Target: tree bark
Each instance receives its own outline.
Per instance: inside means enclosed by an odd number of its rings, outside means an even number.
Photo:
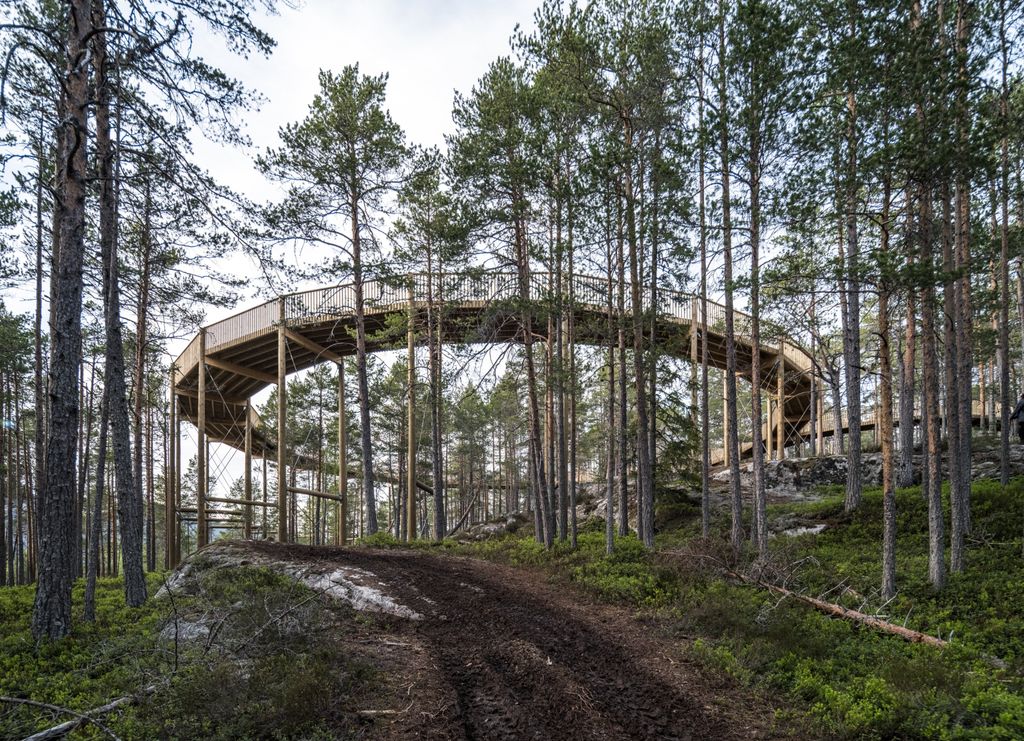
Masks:
[[[118,236],[115,155],[111,139],[110,110],[111,94],[105,32],[99,31],[92,36],[96,84],[96,149],[97,169],[100,181],[100,228],[106,345],[105,364],[105,385],[107,389],[118,503],[118,521],[122,551],[126,605],[133,607],[139,606],[146,600],[146,587],[143,566],[143,501],[140,483],[134,474],[130,441],[131,429],[125,380],[125,366],[121,331],[120,294],[118,271]],[[103,0],[93,0],[94,25],[102,29],[107,24]]]
[[[95,592],[100,563],[100,543],[102,532],[102,505],[104,493],[105,473],[109,417],[106,387],[101,398],[101,411],[96,473],[96,480],[87,564],[87,577],[84,600],[84,619],[91,622],[95,620]]]
[[[360,435],[363,475],[363,488],[365,519],[365,534],[371,535],[377,532],[378,526],[374,486],[373,455],[367,371],[367,355],[363,279],[363,269],[361,255],[361,237],[358,216],[360,206],[356,178],[353,175],[351,186],[352,200],[351,207],[351,232],[355,302],[357,387],[360,418]]]
[[[87,43],[91,29],[91,12],[89,0],[68,0],[67,68],[63,86],[63,158],[58,179],[60,206],[59,250],[51,276],[52,294],[52,346],[48,383],[49,407],[46,452],[46,475],[41,487],[39,512],[40,567],[31,626],[34,638],[60,638],[71,629],[71,584],[74,568],[74,551],[75,453],[79,410],[77,395],[66,391],[75,387],[81,355],[81,318],[87,160],[86,153],[89,58]]]
[[[1006,0],[999,0],[1000,19],[999,28],[1001,79],[1000,106],[1000,119],[1004,129],[1000,144],[1000,257],[998,274],[999,292],[998,315],[998,360],[1001,410],[1000,417],[1000,447],[1001,451],[1000,480],[1003,487],[1009,484],[1010,424],[1009,418],[1011,400],[1009,364],[1009,211],[1009,120],[1008,109],[1009,89],[1008,84],[1009,48],[1006,31]]]
[[[734,553],[738,554],[743,542],[742,504],[739,455],[736,376],[737,364],[733,307],[732,244],[732,225],[731,220],[728,110],[725,11],[724,1],[719,0],[719,74],[718,87],[720,121],[719,132],[722,187],[722,233],[724,257],[726,368],[726,400],[725,417],[728,429],[727,450],[730,468],[730,494],[731,524],[730,539]]]
[[[759,554],[765,554],[768,546],[768,539],[766,515],[766,497],[764,476],[765,454],[762,430],[763,418],[761,381],[759,260],[761,217],[759,161],[760,153],[757,131],[751,131],[748,167],[750,206],[751,288],[750,300],[751,322],[751,404],[753,488],[753,539]],[[771,443],[771,429],[769,425],[767,442]],[[781,353],[778,362],[784,363]]]
[[[845,211],[845,268],[843,294],[846,298],[843,325],[844,366],[846,375],[849,436],[849,447],[845,502],[844,507],[849,511],[859,506],[861,499],[862,480],[861,469],[861,411],[860,388],[861,383],[859,246],[856,207],[857,190],[856,183],[858,167],[858,145],[856,136],[857,104],[854,92],[847,94],[847,145]]]
[[[896,594],[896,505],[894,484],[893,425],[893,386],[891,338],[889,304],[891,295],[889,275],[881,275],[878,297],[879,377],[880,391],[878,422],[882,461],[883,519],[882,599],[890,599]],[[886,172],[883,187],[883,201],[880,222],[880,252],[884,258],[889,252],[891,182],[890,175]]]

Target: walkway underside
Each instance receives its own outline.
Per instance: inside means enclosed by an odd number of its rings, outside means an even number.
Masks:
[[[204,359],[207,371],[205,397],[207,439],[244,449],[246,400],[278,380],[279,326],[285,334],[285,369],[288,374],[355,354],[354,292],[351,284],[287,295],[235,315],[201,330],[205,335],[205,354],[199,334],[179,357],[174,366],[174,393],[180,417],[196,425],[199,421],[199,368]],[[491,273],[480,276],[444,276],[441,290],[433,285],[434,305],[441,312],[444,343],[466,344],[520,342],[522,337],[516,275]],[[368,346],[371,352],[405,348],[408,319],[412,315],[417,342],[426,342],[427,276],[417,274],[363,283]],[[669,290],[659,290],[656,338],[661,351],[677,358],[699,359],[706,341],[710,366],[723,369],[726,365],[725,310],[719,303],[706,302],[707,336],[701,333],[702,314],[698,297]],[[811,358],[791,341],[761,348],[762,386],[777,395],[782,372],[785,445],[799,442],[810,421]],[[575,275],[571,294],[565,289],[566,313],[573,315],[576,343],[605,346],[618,342],[608,333],[607,280]],[[550,302],[546,274],[531,275],[531,307],[536,339],[545,339]],[[747,315],[734,311],[738,375],[750,380],[752,367]],[[253,456],[273,458],[276,454],[275,442],[261,428],[262,422],[253,416]],[[773,440],[778,440],[778,416],[769,423]],[[631,317],[628,303],[623,318]]]

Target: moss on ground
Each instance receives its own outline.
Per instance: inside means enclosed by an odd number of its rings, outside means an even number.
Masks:
[[[722,577],[719,564],[730,559],[724,541],[699,538],[699,519],[681,519],[678,506],[671,511],[672,529],[659,534],[657,553],[648,553],[634,537],[617,538],[615,554],[605,555],[602,522],[580,535],[577,552],[557,543],[549,552],[531,539],[515,537],[469,544],[444,543],[445,550],[546,570],[551,579],[572,581],[598,597],[651,611],[668,632],[689,638],[693,655],[713,670],[729,674],[744,683],[788,698],[798,714],[811,721],[822,736],[865,739],[1024,739],[1024,564],[1020,523],[1024,522],[1024,478],[1003,489],[996,481],[977,481],[973,487],[973,525],[966,572],[951,576],[947,589],[936,594],[927,583],[927,506],[918,487],[898,491],[898,597],[886,605],[879,604],[882,493],[878,489],[866,490],[862,506],[854,513],[843,512],[841,491],[826,492],[819,502],[772,505],[768,520],[828,524],[822,533],[772,539],[768,571],[786,574],[789,587],[871,612],[881,611],[894,621],[951,640],[944,650],[906,642],[817,612],[805,605]],[[715,521],[715,532],[727,533],[727,521]],[[750,566],[752,554],[745,554],[739,566]]]
[[[118,737],[129,739],[168,738],[240,739],[253,738],[336,738],[354,734],[362,721],[351,711],[377,680],[369,666],[352,658],[342,639],[350,632],[352,610],[266,569],[246,566],[203,569],[200,562],[186,590],[172,599],[152,599],[135,611],[124,606],[121,580],[100,579],[97,592],[97,621],[91,625],[80,621],[81,583],[74,588],[75,628],[67,639],[34,644],[29,632],[33,587],[0,589],[0,694],[44,702],[81,712],[125,695],[140,693],[140,701],[102,720]],[[0,738],[20,738],[71,717],[22,705],[0,702]],[[84,738],[106,737],[98,728],[86,726],[76,734]],[[150,595],[162,585],[163,576],[149,575]]]

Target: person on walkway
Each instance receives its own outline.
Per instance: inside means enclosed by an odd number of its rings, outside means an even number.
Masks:
[[[1017,431],[1020,442],[1024,445],[1024,393],[1022,393],[1019,401],[1010,417],[1011,422],[1015,420],[1017,421]]]

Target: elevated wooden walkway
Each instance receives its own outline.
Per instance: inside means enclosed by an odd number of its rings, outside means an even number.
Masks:
[[[278,380],[278,328],[284,331],[286,347],[285,369],[287,374],[355,354],[354,293],[351,283],[285,295],[246,310],[201,329],[175,362],[172,375],[177,411],[182,419],[199,424],[199,367],[205,365],[205,431],[208,439],[244,449],[247,399]],[[435,289],[435,303],[443,309],[445,343],[520,342],[517,277],[509,272],[444,276],[442,290]],[[676,357],[700,359],[704,341],[708,344],[710,366],[725,368],[725,307],[709,300],[702,308],[698,296],[659,288],[657,338],[664,351]],[[369,351],[403,349],[407,343],[406,327],[411,308],[415,327],[422,324],[427,298],[426,275],[416,274],[363,282]],[[784,378],[784,433],[787,444],[795,441],[810,419],[811,359],[794,341],[762,346],[762,386],[777,393],[779,372]],[[563,299],[574,317],[577,343],[607,346],[617,339],[607,337],[607,279],[577,275]],[[750,317],[735,310],[738,376],[751,379]],[[547,273],[532,274],[531,298],[538,316],[552,306]],[[253,455],[273,457],[276,443],[263,434],[261,420],[250,410],[249,415],[253,430]],[[535,330],[542,339],[547,325],[536,321]],[[707,337],[701,334],[702,313],[707,323]],[[628,286],[625,316],[631,316]],[[773,439],[777,439],[778,421],[772,424]]]
[[[244,499],[237,500],[247,512],[243,527],[249,535],[252,507],[278,507],[278,540],[287,540],[288,492],[320,497],[340,502],[340,522],[345,523],[347,477],[340,477],[338,494],[300,489],[287,481],[286,468],[314,463],[285,456],[283,429],[272,439],[250,403],[251,396],[271,385],[284,386],[287,375],[328,361],[340,365],[343,358],[356,354],[353,283],[286,294],[202,328],[171,367],[171,446],[168,477],[175,495],[167,498],[168,542],[175,541],[174,562],[180,557],[180,533],[170,532],[180,512],[181,419],[196,425],[198,438],[197,529],[199,546],[208,540],[210,519],[217,511],[207,509],[206,443],[213,440],[245,451],[247,461]],[[521,302],[516,273],[475,272],[434,276],[433,298],[442,318],[442,342],[463,344],[522,341]],[[426,274],[411,274],[363,281],[368,351],[411,349],[425,339],[424,322],[429,292]],[[677,291],[659,288],[656,298],[656,340],[661,351],[697,363],[706,344],[710,365],[724,369],[726,364],[725,306]],[[761,349],[762,385],[782,399],[782,413],[771,422],[771,436],[782,448],[799,440],[810,418],[811,358],[781,331],[764,324],[761,334],[784,339]],[[617,296],[619,284],[600,278],[578,274],[564,284],[560,303],[573,318],[576,342],[608,347],[617,343],[617,331],[608,332],[608,296]],[[538,339],[543,339],[548,325],[543,320],[558,302],[547,273],[532,274],[529,299]],[[255,501],[250,477],[252,457],[277,458],[277,503]],[[751,379],[750,317],[734,311],[738,376]],[[615,324],[632,316],[627,285],[625,310],[612,309]],[[643,307],[652,306],[649,289],[644,290]],[[406,491],[425,487],[411,478]],[[283,402],[279,400],[278,415],[285,419]],[[338,439],[338,450],[345,451],[344,439]]]

